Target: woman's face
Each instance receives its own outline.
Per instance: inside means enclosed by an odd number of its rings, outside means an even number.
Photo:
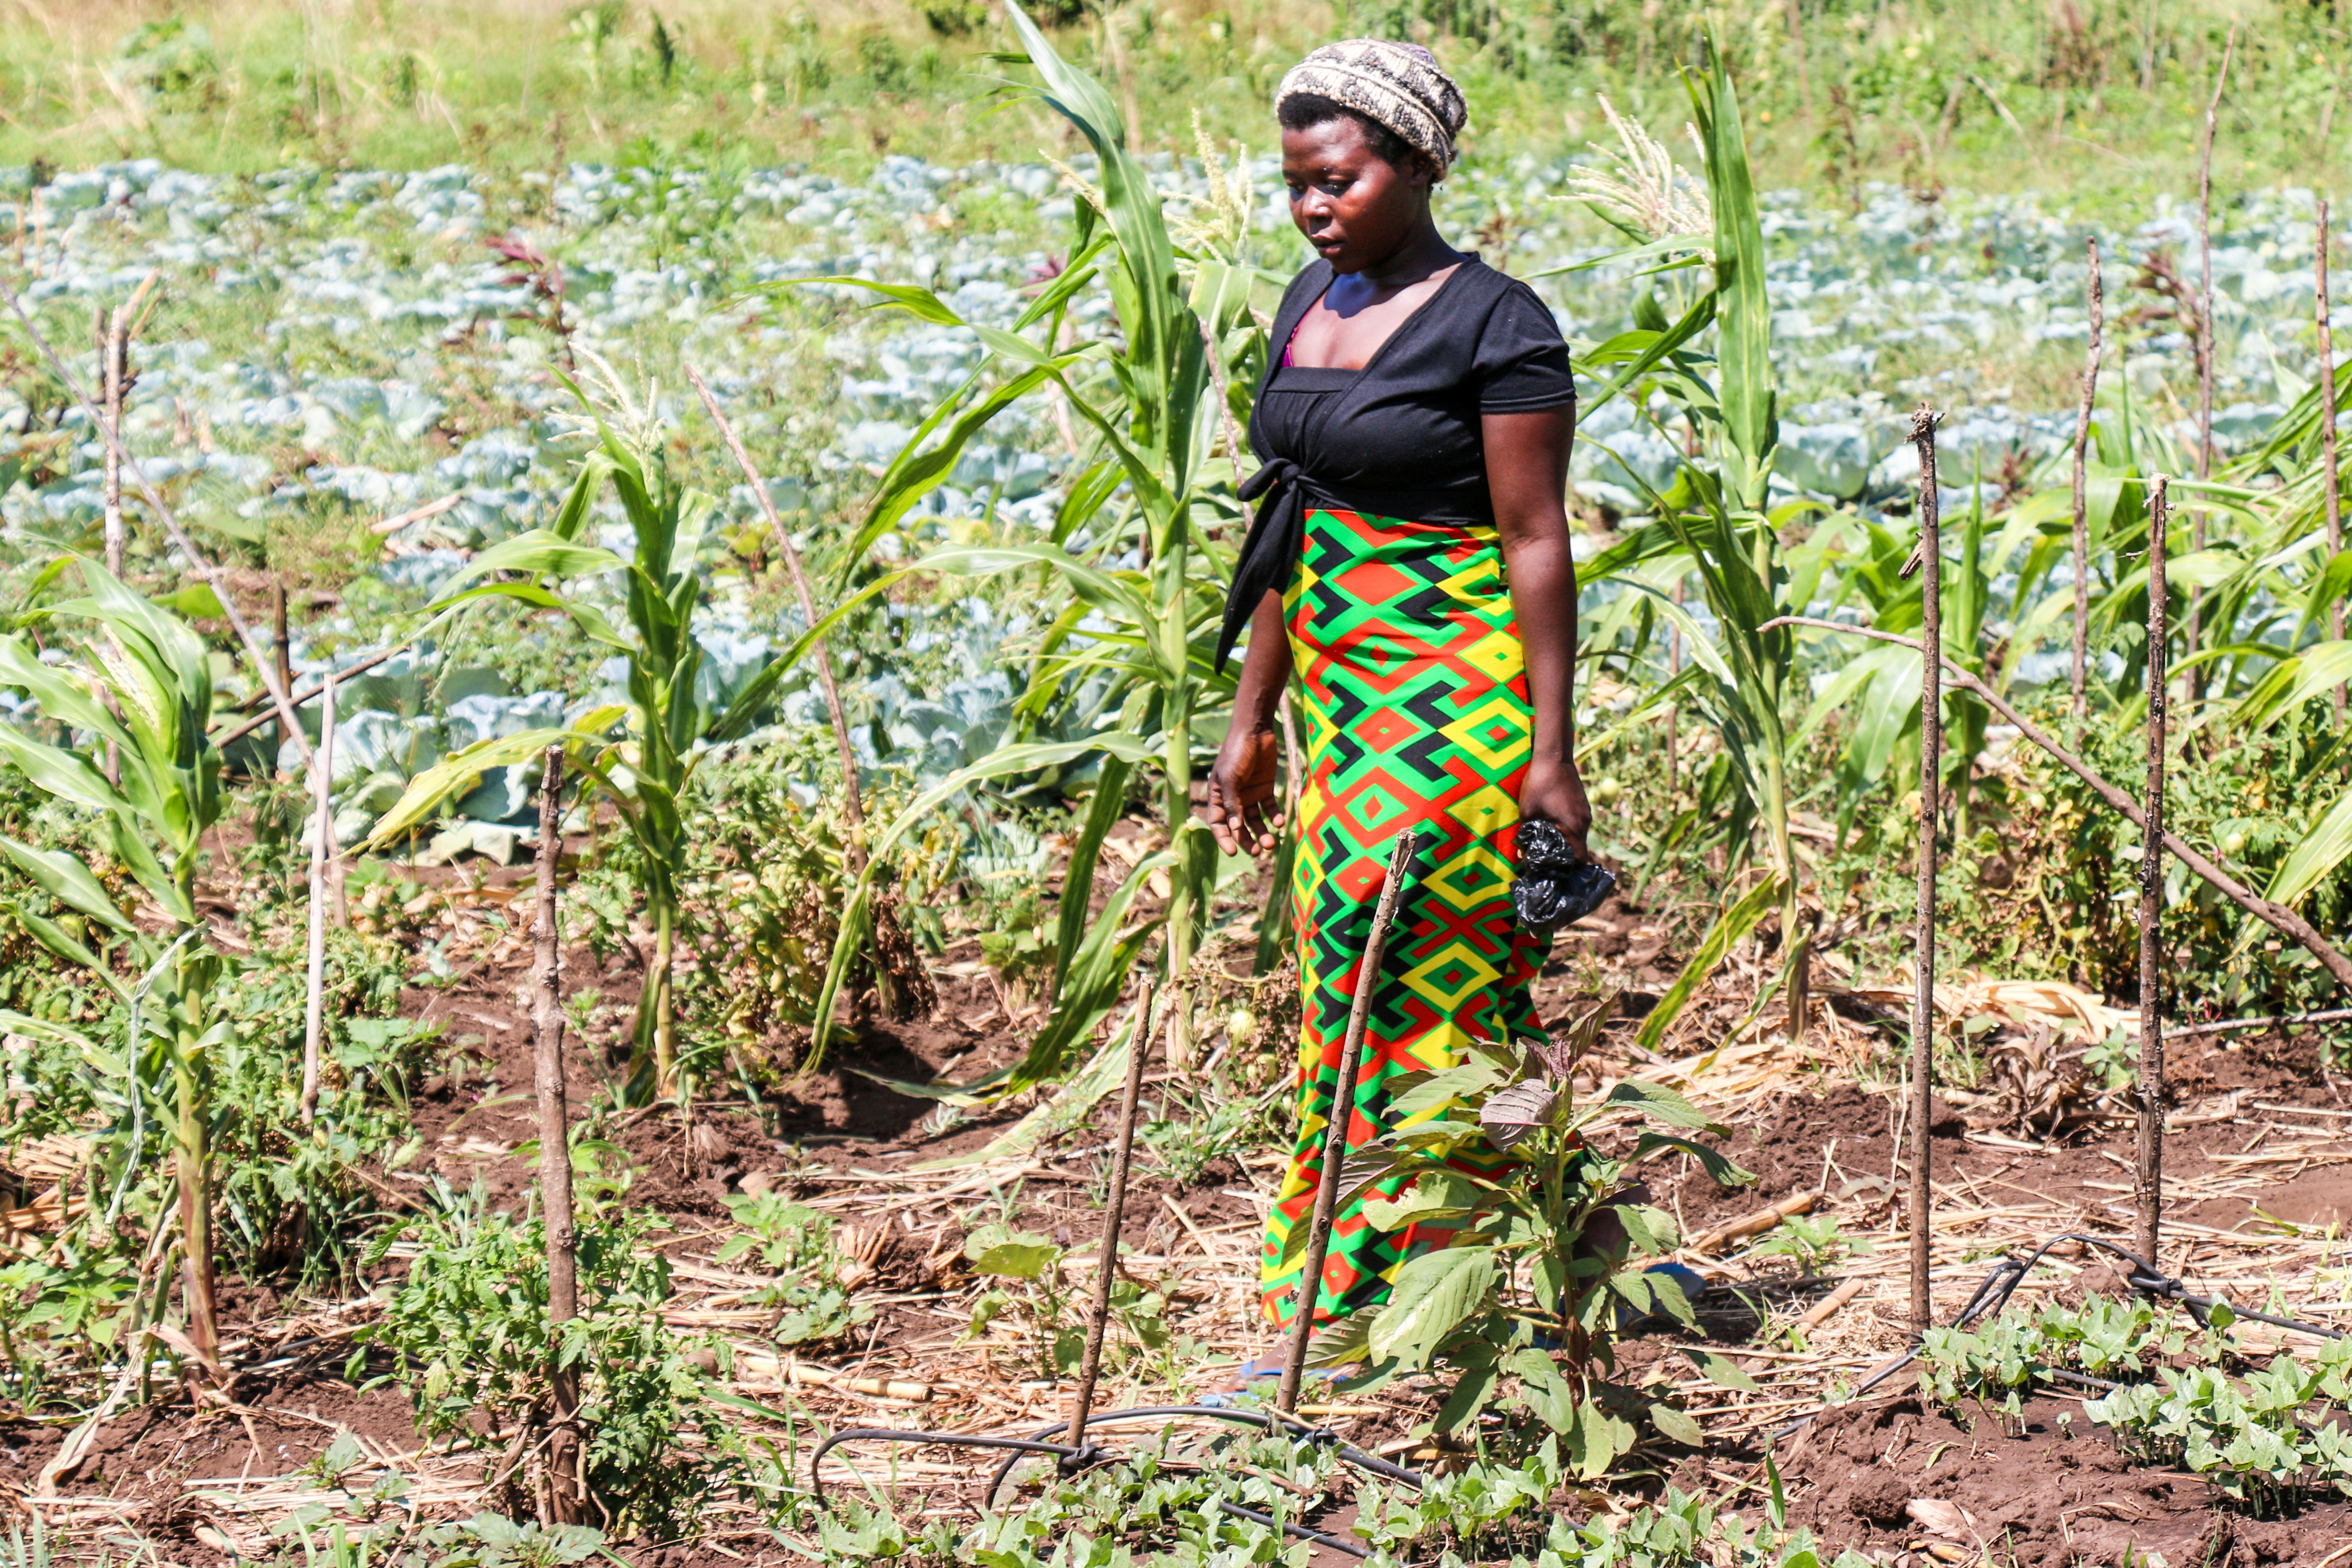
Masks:
[[[1340,116],[1303,129],[1283,129],[1283,171],[1295,223],[1325,260],[1339,274],[1354,273],[1389,259],[1403,245],[1424,212],[1432,180],[1417,161],[1402,170],[1379,156],[1368,144],[1363,125],[1349,116]]]

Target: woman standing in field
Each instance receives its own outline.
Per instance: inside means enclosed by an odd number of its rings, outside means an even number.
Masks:
[[[1463,95],[1426,49],[1408,44],[1358,39],[1317,49],[1284,78],[1276,99],[1291,214],[1318,255],[1286,289],[1249,432],[1265,465],[1242,492],[1261,503],[1236,570],[1217,661],[1249,630],[1232,727],[1209,779],[1206,818],[1227,853],[1273,848],[1277,702],[1297,671],[1309,735],[1294,885],[1304,998],[1297,1145],[1263,1244],[1261,1306],[1273,1323],[1290,1322],[1299,1301],[1297,1262],[1283,1265],[1286,1237],[1312,1213],[1352,988],[1391,841],[1414,823],[1423,834],[1377,984],[1346,1140],[1351,1151],[1391,1128],[1395,1075],[1455,1065],[1470,1038],[1507,1039],[1538,1028],[1529,991],[1546,944],[1517,926],[1510,895],[1515,831],[1521,820],[1549,819],[1583,852],[1591,813],[1571,747],[1576,585],[1563,500],[1575,413],[1569,353],[1553,317],[1530,289],[1446,243],[1432,220],[1431,193],[1449,169],[1465,117]],[[1352,1203],[1339,1212],[1314,1313],[1331,1321],[1383,1300],[1397,1265],[1444,1237],[1442,1226],[1374,1231]]]

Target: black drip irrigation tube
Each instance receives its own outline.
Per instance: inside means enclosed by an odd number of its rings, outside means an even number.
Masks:
[[[1009,1450],[992,1475],[983,1499],[991,1505],[1024,1453],[1055,1454],[1057,1472],[1066,1477],[1123,1457],[1089,1441],[1081,1446],[1046,1440],[1047,1434],[1067,1430],[1067,1422],[1056,1422],[1040,1427],[1036,1436],[1027,1438],[903,1429],[848,1428],[835,1433],[816,1448],[811,1458],[812,1492],[821,1507],[826,1503],[818,1467],[826,1452],[845,1442],[868,1441]],[[1369,1473],[1419,1488],[1425,1483],[1422,1474],[1355,1448],[1332,1431],[1256,1412],[1209,1406],[1175,1406],[1108,1411],[1092,1416],[1088,1426],[1150,1418],[1201,1417],[1250,1426],[1269,1433],[1279,1426],[1307,1443],[1331,1448],[1341,1459]],[[1219,1499],[1216,1506],[1227,1515],[1286,1532],[1355,1557],[1368,1557],[1369,1551],[1356,1542]]]
[[[2149,1262],[2108,1238],[2070,1231],[2051,1237],[2024,1260],[2003,1257],[1950,1322],[1950,1327],[1962,1328],[2004,1307],[2017,1288],[2052,1249],[2068,1240],[2104,1250],[2127,1264],[2126,1283],[2144,1296],[2179,1301],[2204,1325],[2220,1299],[2190,1293],[2180,1280],[2162,1274]],[[2233,1316],[2328,1339],[2344,1339],[2346,1331],[2231,1305]],[[1876,1369],[1853,1390],[1845,1403],[1857,1399],[1917,1360],[1921,1349],[1916,1343],[1909,1350]],[[2119,1384],[2060,1369],[2036,1367],[2032,1374],[2112,1392]],[[1771,1440],[1776,1443],[1826,1413],[1826,1405],[1775,1429]]]
[[[824,1454],[843,1443],[866,1441],[1004,1450],[1007,1456],[992,1475],[983,1500],[992,1506],[1022,1454],[1054,1454],[1058,1473],[1066,1477],[1123,1457],[1090,1441],[1080,1445],[1046,1440],[1068,1424],[1057,1421],[1040,1427],[1034,1437],[1020,1437],[885,1428],[849,1428],[835,1433],[817,1447],[811,1458],[812,1492],[821,1507],[826,1503],[819,1468]],[[2024,1280],[2054,1247],[2069,1241],[2107,1252],[2127,1266],[2126,1283],[2143,1296],[2180,1302],[2205,1324],[2220,1299],[2190,1292],[2180,1280],[2163,1274],[2135,1253],[2105,1237],[2069,1231],[2051,1237],[2026,1258],[2003,1257],[1948,1325],[1962,1329],[2005,1306]],[[1155,1418],[1202,1418],[1291,1432],[1302,1442],[1331,1448],[1342,1460],[1370,1473],[1420,1489],[1426,1483],[1423,1474],[1357,1449],[1331,1431],[1276,1415],[1211,1406],[1171,1406],[1103,1412],[1090,1425]],[[1369,1557],[1368,1550],[1349,1541],[1220,1499],[1216,1505],[1225,1514],[1297,1537],[1357,1558]],[[2345,1331],[2232,1305],[2233,1316],[2326,1339],[2347,1338]],[[1849,1404],[1918,1360],[1917,1344],[1874,1370],[1848,1397]],[[2110,1392],[2117,1383],[2057,1368],[2034,1368],[2034,1375]],[[1776,1443],[1826,1413],[1826,1406],[1776,1428],[1770,1439]]]

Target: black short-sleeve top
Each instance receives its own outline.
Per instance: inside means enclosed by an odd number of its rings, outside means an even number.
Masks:
[[[1291,335],[1336,276],[1328,263],[1318,258],[1292,280],[1275,320],[1266,377],[1261,384],[1250,421],[1250,442],[1265,465],[1243,488],[1244,500],[1264,498],[1237,566],[1216,661],[1220,666],[1265,592],[1283,588],[1300,548],[1306,509],[1328,507],[1433,524],[1489,525],[1495,520],[1484,455],[1481,415],[1571,405],[1575,395],[1567,346],[1550,311],[1528,287],[1471,257],[1463,261],[1393,332],[1360,371],[1284,364]]]

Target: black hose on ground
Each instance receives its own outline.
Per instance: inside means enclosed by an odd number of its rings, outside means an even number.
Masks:
[[[1009,1450],[992,1478],[984,1496],[992,1503],[1023,1453],[1054,1454],[1058,1472],[1066,1476],[1120,1457],[1091,1442],[1080,1447],[1045,1440],[1045,1435],[1066,1429],[1066,1423],[1057,1421],[1040,1428],[1037,1437],[1027,1438],[887,1428],[848,1428],[833,1434],[816,1448],[811,1460],[812,1491],[820,1507],[826,1504],[819,1467],[824,1455],[838,1444],[853,1441],[873,1441]],[[1286,1417],[1218,1406],[1150,1406],[1096,1415],[1089,1426],[1146,1418],[1189,1416],[1231,1422],[1270,1431],[1279,1425],[1306,1442],[1331,1447],[1342,1460],[1370,1473],[1418,1488],[1425,1483],[1422,1474],[1357,1449],[1327,1428],[1310,1427]],[[1290,1534],[1360,1559],[1370,1552],[1358,1543],[1287,1521],[1283,1521],[1220,1499],[1217,1507],[1228,1515]]]

